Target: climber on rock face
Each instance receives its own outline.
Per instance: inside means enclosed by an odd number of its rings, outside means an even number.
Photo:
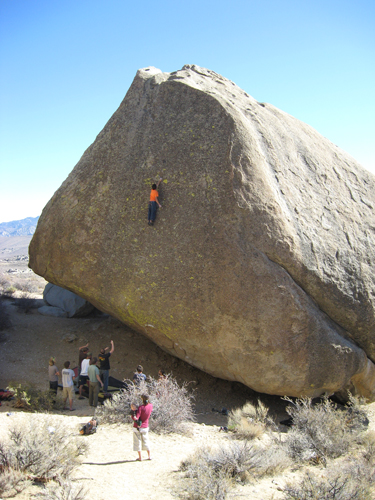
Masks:
[[[153,225],[154,222],[156,217],[157,207],[161,208],[161,205],[158,200],[159,194],[157,190],[162,180],[162,178],[161,177],[157,183],[152,185],[152,189],[150,194],[150,198],[148,212],[148,225]]]

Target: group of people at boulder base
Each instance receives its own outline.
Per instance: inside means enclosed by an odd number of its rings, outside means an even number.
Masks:
[[[88,348],[88,344],[79,348],[79,399],[83,399],[82,392],[83,385],[87,383],[89,387],[89,402],[90,406],[96,407],[98,402],[99,386],[101,386],[105,393],[108,387],[109,371],[110,367],[109,358],[114,351],[114,344],[111,340],[111,348],[101,348],[98,357],[93,357]],[[148,395],[143,393],[142,397],[142,404],[137,407],[132,403],[130,415],[133,421],[133,450],[138,452],[137,462],[142,460],[141,451],[147,451],[149,461],[151,457],[150,445],[148,435],[150,417],[153,410],[153,406]],[[61,372],[63,390],[64,410],[67,399],[69,399],[70,411],[74,411],[73,403],[75,372],[70,367],[70,361],[64,362],[64,368]],[[60,373],[57,367],[55,358],[51,357],[49,361],[49,373],[50,389],[56,396],[58,388],[58,379]],[[134,383],[138,385],[147,378],[143,371],[143,367],[139,364],[133,376]],[[158,371],[159,381],[166,379],[166,374],[163,369]],[[98,358],[100,363],[99,367],[97,366]]]
[[[89,405],[95,407],[98,405],[98,396],[100,387],[102,387],[103,391],[107,393],[110,367],[109,359],[114,350],[114,342],[111,340],[111,347],[101,348],[98,357],[92,356],[88,348],[89,343],[79,348],[79,354],[78,377],[75,376],[75,372],[70,367],[70,361],[64,362],[64,368],[61,372],[63,391],[64,410],[66,408],[66,403],[69,399],[69,410],[74,411],[73,405],[74,387],[74,381],[78,378],[79,394],[79,399],[83,399],[82,390],[84,385],[88,383],[89,389]],[[50,389],[56,396],[58,387],[58,379],[60,373],[57,367],[55,358],[51,357],[49,361],[49,379]],[[98,360],[100,365],[97,366]]]

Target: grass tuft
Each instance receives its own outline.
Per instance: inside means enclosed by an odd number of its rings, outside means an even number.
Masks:
[[[260,437],[267,430],[271,428],[275,428],[274,422],[269,415],[269,410],[259,399],[257,405],[247,402],[242,408],[238,408],[230,411],[228,421],[228,428],[234,432],[234,437],[238,439],[246,439],[251,440]]]

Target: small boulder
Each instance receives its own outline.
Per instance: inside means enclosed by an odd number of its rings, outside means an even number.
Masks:
[[[56,308],[59,308],[67,313],[65,317],[81,317],[86,316],[92,312],[94,308],[94,306],[84,299],[72,292],[53,284],[48,283],[44,289],[43,296],[45,303]]]
[[[60,317],[64,317],[64,318],[68,317],[68,313],[62,309],[58,307],[48,306],[46,305],[39,308],[38,307],[38,311],[41,315],[45,316]]]

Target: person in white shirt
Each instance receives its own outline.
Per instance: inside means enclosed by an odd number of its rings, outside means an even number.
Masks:
[[[73,405],[74,383],[75,375],[74,371],[70,369],[70,361],[66,361],[64,364],[64,368],[62,372],[63,396],[64,405],[63,410],[68,409],[65,407],[67,398],[69,398],[70,411],[76,410],[71,406]]]
[[[87,353],[87,355],[86,359],[83,359],[81,364],[81,368],[79,380],[79,398],[77,399],[85,399],[82,395],[83,386],[86,384],[89,385],[88,369],[90,362],[91,357],[92,357],[91,353]]]

